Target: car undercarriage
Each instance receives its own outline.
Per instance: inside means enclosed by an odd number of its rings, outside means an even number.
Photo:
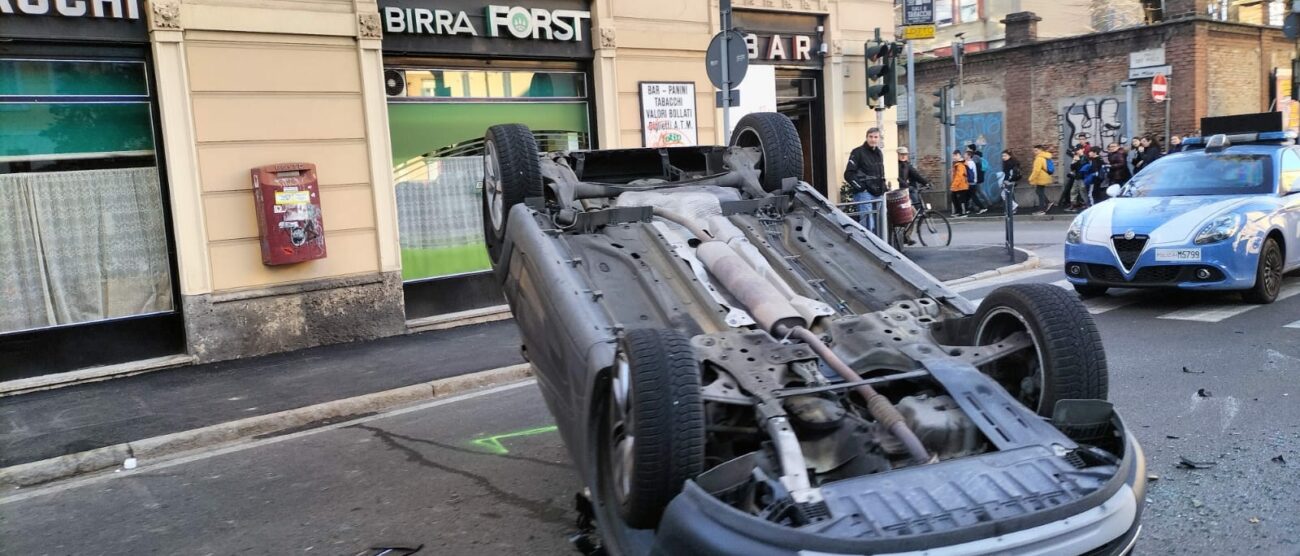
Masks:
[[[547,401],[588,489],[603,546],[611,553],[891,553],[959,547],[958,553],[1123,553],[1136,535],[1145,477],[1141,452],[1106,398],[1106,361],[1098,333],[1078,299],[1054,286],[1014,286],[998,289],[976,308],[846,216],[799,178],[797,141],[779,114],[754,114],[740,121],[732,146],[538,153],[523,126],[494,126],[486,137],[484,219],[489,249]]]

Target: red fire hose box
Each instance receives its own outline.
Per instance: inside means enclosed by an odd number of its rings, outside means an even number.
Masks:
[[[263,261],[264,265],[283,265],[324,258],[326,251],[319,190],[315,165],[310,163],[282,163],[255,168],[251,171],[256,203]]]

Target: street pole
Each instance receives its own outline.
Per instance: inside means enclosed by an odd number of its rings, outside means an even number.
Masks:
[[[1166,97],[1164,102],[1165,106],[1164,144],[1165,148],[1168,149],[1170,144],[1171,136],[1171,124],[1170,120],[1171,114],[1172,94],[1172,87],[1169,83],[1170,79],[1166,76]]]
[[[1137,82],[1130,80],[1120,83],[1126,90],[1126,100],[1125,133],[1131,143],[1132,138],[1136,136],[1136,126],[1135,89]],[[1072,137],[1067,139],[1067,146],[1073,145],[1074,138]]]
[[[907,66],[907,88],[909,96],[908,109],[908,145],[909,151],[913,156],[917,156],[917,120],[916,99],[918,98],[915,87],[915,82],[914,47],[910,41],[906,44]]]
[[[731,129],[730,114],[732,86],[729,73],[730,61],[725,59],[730,56],[729,46],[732,14],[731,0],[720,0],[720,22],[722,34],[721,39],[721,45],[724,61],[721,65],[721,75],[724,87],[721,93],[723,108],[723,122],[724,142],[730,143],[729,133]]]

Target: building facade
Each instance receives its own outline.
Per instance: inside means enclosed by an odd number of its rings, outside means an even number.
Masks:
[[[1276,72],[1289,69],[1295,45],[1274,27],[1212,19],[1204,2],[1169,3],[1166,7],[1172,17],[1153,25],[1055,40],[1039,40],[1035,29],[1038,19],[1033,13],[1013,14],[1006,19],[1008,44],[997,50],[970,54],[964,61],[964,100],[955,110],[955,146],[976,145],[982,149],[994,175],[1001,168],[1000,151],[1009,147],[1021,161],[1030,160],[1032,145],[1049,144],[1058,158],[1058,167],[1069,167],[1065,153],[1082,132],[1094,146],[1145,135],[1164,137],[1167,123],[1171,135],[1197,134],[1201,117],[1270,111],[1277,108]],[[918,62],[916,73],[917,90],[926,110],[917,115],[918,167],[941,183],[947,154],[954,146],[945,144],[944,131],[929,106],[934,92],[958,77],[952,59]],[[1169,106],[1154,101],[1150,92],[1153,74],[1162,73],[1168,77]],[[980,188],[987,198],[998,200],[996,180],[991,176]],[[1033,203],[1031,189],[1023,186],[1021,204]],[[931,201],[946,207],[946,193],[938,190]],[[1056,172],[1058,182],[1064,180],[1066,172]]]
[[[913,45],[917,53],[946,57],[951,55],[951,46],[959,37],[964,41],[966,53],[999,48],[1005,45],[1006,38],[1005,27],[1001,22],[1008,14],[1028,11],[1036,13],[1042,20],[1039,27],[1040,36],[1046,39],[1082,35],[1093,32],[1094,28],[1091,12],[1095,0],[934,0],[936,30],[935,39],[913,41]],[[1139,0],[1112,0],[1109,4],[1139,3]]]
[[[237,0],[23,0],[0,5],[0,183],[0,382],[105,366],[88,377],[184,363],[215,361],[406,333],[413,327],[502,313],[502,298],[487,275],[479,204],[483,131],[497,123],[527,123],[547,150],[725,143],[728,135],[703,63],[710,39],[721,27],[717,3],[694,0],[520,0],[498,5],[488,0],[270,0],[254,3]],[[791,116],[806,146],[806,180],[835,196],[848,153],[878,119],[865,103],[863,44],[879,26],[891,37],[892,4],[884,0],[735,0],[735,23],[744,33],[752,61],[732,122],[748,111],[775,110]],[[266,265],[250,170],[271,164],[314,163],[319,186],[302,198],[318,205],[327,257],[288,265]],[[891,110],[882,119],[891,146],[895,121]]]

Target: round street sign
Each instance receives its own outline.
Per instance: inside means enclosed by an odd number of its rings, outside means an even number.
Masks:
[[[1152,97],[1155,102],[1164,102],[1167,98],[1167,79],[1164,74],[1156,74],[1153,78],[1151,88]]]
[[[744,36],[738,31],[732,30],[725,33],[729,33],[728,52],[724,55],[722,48],[722,31],[714,36],[708,48],[706,56],[706,68],[709,79],[718,89],[723,89],[722,69],[724,62],[728,69],[728,79],[732,88],[736,87],[744,78],[747,72],[749,63],[748,50]]]

